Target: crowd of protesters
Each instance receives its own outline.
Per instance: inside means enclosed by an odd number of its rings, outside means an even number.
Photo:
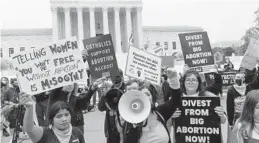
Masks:
[[[174,120],[181,117],[181,97],[221,96],[222,92],[222,79],[219,71],[214,73],[215,80],[212,85],[207,85],[203,75],[190,69],[186,64],[182,74],[171,68],[162,71],[161,82],[160,86],[152,84],[146,81],[127,77],[127,81],[121,69],[115,79],[110,80],[106,77],[99,78],[95,81],[88,81],[88,89],[84,92],[80,92],[78,83],[72,84],[33,96],[33,98],[27,94],[20,91],[18,84],[17,79],[11,79],[9,88],[9,78],[1,78],[1,92],[2,110],[1,114],[10,124],[2,126],[3,134],[8,137],[6,129],[9,125],[11,135],[16,125],[16,120],[19,119],[23,126],[22,130],[27,133],[31,141],[40,143],[47,142],[56,143],[85,142],[84,135],[84,122],[83,111],[88,110],[91,98],[95,98],[95,96],[99,96],[99,103],[95,102],[101,112],[106,112],[104,123],[104,133],[108,143],[165,143],[176,142],[170,138],[170,129],[174,124]],[[259,66],[252,71],[240,69],[235,76],[234,83],[227,92],[226,111],[223,108],[223,106],[219,106],[214,109],[215,113],[220,117],[220,125],[229,122],[231,132],[230,136],[232,143],[259,142]],[[126,91],[137,90],[143,92],[150,99],[151,105],[151,112],[145,121],[138,125],[125,121],[120,115],[116,106],[122,96]],[[235,66],[227,59],[227,64],[224,68],[224,71],[232,70]],[[23,116],[17,118],[17,106],[24,105],[22,109]],[[36,111],[37,123],[33,119],[33,114]],[[87,55],[83,51],[83,59]],[[36,103],[35,111],[32,104]],[[90,73],[88,69],[89,78]]]

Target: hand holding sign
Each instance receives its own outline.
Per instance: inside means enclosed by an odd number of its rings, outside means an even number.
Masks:
[[[23,92],[22,92],[19,94],[20,98],[20,104],[23,105],[28,108],[29,107],[33,107],[33,102],[30,95]]]
[[[171,118],[174,118],[172,119],[177,118],[180,116],[181,116],[181,110],[177,109],[174,113]]]
[[[221,117],[224,116],[224,110],[222,106],[218,106],[214,108],[215,112]]]

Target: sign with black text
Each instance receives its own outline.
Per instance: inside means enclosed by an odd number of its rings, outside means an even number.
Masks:
[[[220,98],[218,97],[182,97],[182,109],[181,116],[175,120],[175,134],[176,142],[179,143],[221,143],[221,128],[220,119],[216,112],[214,110],[215,107],[220,106]]]
[[[161,66],[162,62],[161,58],[151,54],[139,49],[134,47],[130,47],[127,60],[126,70],[126,75],[131,77],[139,79],[146,80],[153,84],[158,85],[160,85],[161,70]]]
[[[75,83],[79,81],[83,81],[87,79],[86,68],[83,61],[81,51],[78,46],[77,37],[72,37],[72,38],[61,40],[47,46],[39,47],[32,48],[15,55],[12,58],[12,63],[13,61],[15,71],[17,72],[19,84],[22,91],[32,95],[51,90],[57,88]]]
[[[91,75],[92,80],[95,80],[104,76],[106,77],[110,77],[114,80],[119,73],[119,71],[115,54],[114,46],[113,45],[112,38],[110,34],[106,34],[108,35],[104,35],[95,37],[88,39],[84,39],[83,41],[84,49],[87,51],[88,55],[87,59]]]
[[[212,53],[210,42],[208,37],[207,32],[196,32],[194,33],[185,33],[179,34],[179,38],[181,43],[182,51],[184,56],[185,64],[187,64],[190,68],[195,67],[204,67],[210,65],[214,65],[214,57]]]

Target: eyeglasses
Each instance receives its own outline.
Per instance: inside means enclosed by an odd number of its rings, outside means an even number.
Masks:
[[[191,83],[195,84],[199,82],[195,79],[186,79],[185,82],[189,84],[193,84]]]

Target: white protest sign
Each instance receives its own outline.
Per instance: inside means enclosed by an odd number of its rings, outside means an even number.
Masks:
[[[257,59],[259,59],[259,40],[257,40],[253,38],[252,37],[249,43],[248,47],[242,60],[241,64],[240,68],[241,67],[251,70],[254,68],[255,68],[255,67],[257,63]]]
[[[52,44],[41,47],[37,47],[20,53],[13,56],[12,59],[14,66],[14,68],[17,74],[21,90],[22,91],[32,95],[51,90],[57,88],[75,83],[79,81],[82,81],[87,79],[86,67],[83,61],[80,48],[79,49],[78,43],[76,37],[71,38],[62,40],[56,42]]]
[[[162,62],[161,58],[151,54],[139,49],[134,47],[130,47],[127,60],[126,70],[126,75],[131,77],[149,81],[149,82],[153,84],[160,85],[161,70],[161,66]]]

